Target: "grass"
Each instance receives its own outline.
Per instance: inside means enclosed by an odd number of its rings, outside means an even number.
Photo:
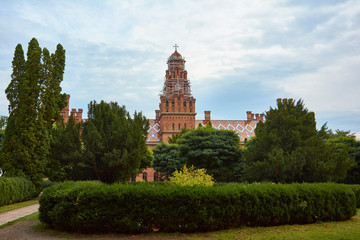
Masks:
[[[2,213],[13,210],[24,207],[28,206],[39,203],[37,199],[33,199],[35,200],[32,200],[16,203],[8,205],[1,206],[0,209],[0,213]]]
[[[271,239],[275,240],[310,239],[325,239],[329,240],[348,239],[359,239],[360,233],[360,209],[358,209],[357,215],[346,221],[317,223],[304,225],[286,225],[270,227],[261,227],[253,228],[247,227],[223,231],[211,232],[206,234],[202,233],[195,234],[190,237],[190,239],[194,239],[201,240],[205,239],[230,240],[246,239],[259,240]]]
[[[206,240],[210,239],[223,240],[235,240],[244,239],[261,240],[270,239],[274,240],[311,239],[325,239],[329,240],[348,239],[359,239],[360,233],[360,209],[358,209],[357,215],[346,221],[332,222],[327,222],[303,225],[287,225],[268,227],[245,227],[222,231],[186,234],[178,233],[155,233],[131,235],[118,235],[122,238],[156,239],[174,239],[178,238],[183,239]],[[60,232],[48,229],[46,225],[40,223],[32,227],[33,228],[42,231],[44,235],[61,236],[67,238],[75,239],[80,235],[76,233],[72,233]],[[38,212],[1,226],[0,229],[21,221],[38,221]],[[98,234],[89,235],[90,238],[98,239],[102,239],[104,235]],[[115,233],[111,236],[117,236]]]

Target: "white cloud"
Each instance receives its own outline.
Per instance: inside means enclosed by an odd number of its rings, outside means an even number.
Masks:
[[[301,98],[305,99],[309,107],[315,111],[330,111],[336,109],[343,111],[360,111],[360,84],[358,76],[360,76],[360,57],[352,57],[348,58],[340,59],[331,65],[325,66],[313,72],[300,74],[296,76],[287,78],[286,80],[278,84],[287,94],[296,98]]]
[[[174,43],[180,45],[179,51],[187,60],[186,65],[193,87],[194,94],[208,100],[207,104],[215,114],[223,109],[236,109],[240,108],[265,110],[276,102],[267,100],[275,96],[289,95],[295,98],[303,98],[308,108],[314,111],[331,112],[334,116],[341,111],[351,112],[359,110],[358,97],[359,84],[357,82],[360,47],[359,41],[360,33],[360,4],[356,1],[314,1],[260,0],[248,1],[244,0],[160,1],[109,1],[14,1],[5,3],[6,15],[0,13],[0,31],[5,33],[0,41],[0,63],[11,63],[12,57],[8,48],[14,48],[18,42],[25,44],[33,37],[37,38],[41,46],[53,51],[57,43],[61,43],[66,50],[66,71],[62,89],[71,94],[72,106],[86,108],[86,104],[91,100],[109,99],[127,105],[129,109],[142,110],[146,113],[152,113],[158,106],[158,94],[162,87],[167,58],[172,52]],[[10,77],[4,68],[0,68],[0,86],[2,93]],[[6,100],[0,92],[0,113],[7,113]],[[197,99],[200,107],[203,100]],[[224,101],[231,98],[231,102]]]

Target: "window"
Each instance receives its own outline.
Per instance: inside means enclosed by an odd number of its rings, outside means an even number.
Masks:
[[[184,123],[184,127],[186,130],[186,123]]]
[[[166,107],[170,106],[169,105],[168,101],[166,99]]]
[[[179,122],[178,127],[179,131],[181,128],[181,124]]]
[[[173,99],[172,103],[172,107],[175,107],[175,104]]]
[[[172,124],[172,128],[174,131],[175,127],[175,124],[173,122]]]
[[[184,101],[183,105],[184,103],[184,107],[186,107],[186,101]]]
[[[143,179],[146,183],[147,181],[147,173],[145,172],[143,172]]]
[[[154,182],[160,181],[159,180],[159,176],[158,172],[155,172],[154,175]]]

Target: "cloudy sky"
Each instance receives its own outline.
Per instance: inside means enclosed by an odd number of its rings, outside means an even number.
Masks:
[[[203,110],[211,110],[212,119],[225,120],[245,119],[248,110],[258,113],[267,111],[270,107],[275,107],[277,98],[303,99],[306,107],[315,113],[319,128],[327,122],[329,128],[360,132],[360,0],[354,0],[235,0],[231,1],[199,0],[99,1],[72,1],[1,0],[0,13],[0,115],[8,115],[7,108],[8,103],[4,91],[10,81],[12,59],[16,45],[21,43],[26,53],[28,43],[34,36],[42,47],[47,47],[52,53],[60,42],[66,50],[66,68],[62,85],[63,91],[71,95],[70,108],[83,108],[86,112],[88,103],[92,100],[116,101],[127,108],[130,112],[141,111],[149,118],[154,118],[154,111],[158,108],[160,91],[163,85],[167,59],[174,50],[173,45],[179,44],[178,51],[186,58],[186,67],[192,86],[192,92],[196,100],[197,119],[203,119]]]

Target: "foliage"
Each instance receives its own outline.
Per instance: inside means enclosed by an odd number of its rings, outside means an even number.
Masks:
[[[84,143],[84,159],[82,163],[84,166],[90,168],[96,177],[96,179],[106,183],[112,183],[118,181],[127,181],[139,171],[151,165],[151,155],[148,154],[148,148],[146,144],[146,139],[149,126],[148,120],[140,113],[135,112],[133,119],[126,110],[124,106],[120,107],[116,102],[107,103],[103,101],[99,103],[92,101],[88,106],[88,119],[83,128],[82,139]]]
[[[292,99],[284,99],[278,100],[276,109],[271,108],[266,114],[266,121],[258,123],[255,130],[256,138],[249,141],[246,145],[245,158],[244,179],[248,181],[267,181],[287,183],[294,182],[315,182],[338,181],[345,178],[348,169],[353,166],[354,162],[348,155],[347,149],[342,148],[340,149],[332,144],[327,142],[328,136],[325,125],[320,130],[316,130],[315,113],[307,111],[301,99],[295,103]]]
[[[27,200],[35,196],[36,196],[36,190],[34,184],[30,181],[24,178],[16,177],[0,177],[0,206],[22,201]]]
[[[176,133],[172,134],[172,136],[168,138],[168,143],[171,144],[176,144],[178,139],[185,133],[189,131],[191,129],[183,128],[182,128],[180,133]]]
[[[7,121],[8,117],[4,116],[0,116],[0,130],[2,130],[6,128]]]
[[[190,130],[182,135],[177,141],[179,145],[180,157],[185,159],[187,165],[192,165],[198,168],[205,168],[209,174],[213,176],[216,181],[223,181],[227,182],[232,181],[238,181],[241,174],[243,165],[241,155],[242,157],[242,152],[240,148],[240,140],[238,136],[234,131],[228,130],[219,130],[215,129],[210,126],[200,127],[196,129]]]
[[[338,152],[347,152],[349,153],[349,157],[355,160],[355,165],[351,168],[348,171],[346,177],[342,182],[350,184],[360,184],[360,141],[357,141],[354,135],[349,132],[351,131],[344,131],[336,130],[336,133],[330,132],[330,137],[328,141],[328,143],[332,145]]]
[[[169,176],[176,170],[181,168],[185,163],[185,159],[181,158],[179,155],[179,145],[177,144],[168,144],[161,142],[154,148],[153,149],[154,159],[153,166],[155,170],[162,173],[167,176]]]
[[[177,142],[169,144],[160,143],[153,149],[154,155],[154,167],[157,171],[166,173],[168,176],[176,170],[181,168],[184,164],[195,166],[197,168],[204,168],[213,176],[216,181],[223,181],[227,182],[232,181],[239,181],[242,173],[243,163],[241,158],[242,152],[240,148],[240,140],[238,136],[234,131],[228,130],[219,130],[212,128],[211,123],[205,127],[199,125],[198,129],[184,130],[178,135],[173,135],[172,140]]]
[[[50,151],[49,158],[47,164],[47,170],[46,175],[50,180],[55,181],[73,180],[77,179],[82,172],[80,167],[82,159],[81,141],[80,138],[81,123],[76,123],[74,116],[71,115],[68,120],[69,121],[65,124],[61,118],[56,125],[54,125],[51,131]]]
[[[105,185],[98,182],[65,182],[46,189],[40,197],[40,220],[52,227],[63,230],[81,232],[112,232],[127,233],[159,231],[164,232],[181,232],[208,231],[245,226],[265,226],[287,224],[303,224],[324,221],[335,221],[348,219],[356,214],[355,197],[353,191],[345,185],[329,183],[317,184],[293,184],[289,185],[271,184],[225,184],[211,187],[199,186],[178,186],[170,184],[121,184]]]
[[[49,132],[53,122],[59,119],[59,111],[65,106],[66,102],[65,95],[60,94],[61,90],[60,84],[63,78],[65,63],[65,51],[59,43],[54,54],[50,54],[46,48],[42,49],[40,48],[37,40],[34,38],[29,42],[26,61],[24,56],[24,52],[20,44],[16,46],[13,62],[12,61],[13,72],[11,76],[11,81],[6,90],[6,95],[9,101],[9,113],[3,146],[2,149],[1,164],[6,176],[24,176],[32,181],[39,190],[41,186],[42,178],[45,164],[49,150]]]
[[[205,186],[213,186],[214,182],[212,176],[208,174],[206,174],[206,169],[195,169],[194,165],[189,168],[188,169],[185,164],[182,169],[178,170],[175,171],[169,179],[170,182],[177,185],[186,186],[192,186],[196,185]]]

